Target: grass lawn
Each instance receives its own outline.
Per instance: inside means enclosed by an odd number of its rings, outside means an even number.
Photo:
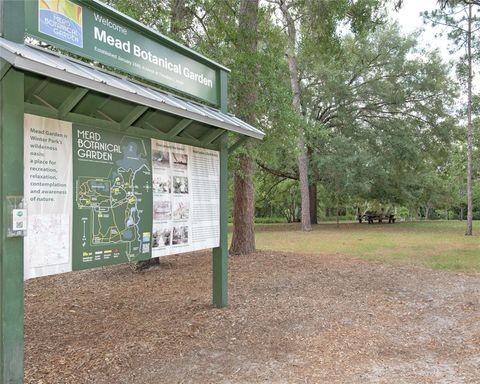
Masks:
[[[433,222],[422,222],[386,224],[360,224],[356,223],[342,224],[338,227],[334,224],[321,224],[314,226],[313,231],[308,233],[301,231],[299,225],[256,225],[256,236],[257,248],[263,250],[289,251],[293,252],[326,255],[336,254],[373,261],[377,261],[399,265],[411,264],[425,266],[429,268],[453,271],[474,272],[480,272],[480,236],[464,237],[465,222],[451,221],[437,221]],[[474,231],[479,230],[477,221],[474,225]]]

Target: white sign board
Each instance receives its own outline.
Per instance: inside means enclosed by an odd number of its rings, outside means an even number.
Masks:
[[[219,247],[219,152],[157,140],[152,140],[153,198],[153,232],[152,256],[154,257],[215,247]]]
[[[71,271],[72,269],[71,244],[72,181],[72,123],[25,114],[24,122],[24,192],[28,213],[27,235],[24,239],[24,279]]]

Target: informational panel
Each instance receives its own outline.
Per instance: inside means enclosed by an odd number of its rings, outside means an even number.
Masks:
[[[74,141],[73,152],[73,176],[75,193],[73,219],[73,269],[76,270],[131,261],[132,262],[151,258],[151,216],[152,196],[150,140],[99,130],[92,127],[83,127],[75,126],[73,130]]]
[[[214,104],[219,105],[218,80],[218,71],[215,67],[191,58],[170,47],[166,38],[138,24],[133,24],[130,19],[99,4],[76,0],[28,0],[26,4],[26,31],[29,35],[76,54],[180,91]]]
[[[219,246],[219,152],[175,143],[131,136],[124,134],[25,114],[25,196],[28,214],[28,225],[25,240],[25,278],[35,277],[76,270],[136,261]]]
[[[219,246],[219,152],[196,148],[185,145],[156,140],[152,140],[153,188],[153,257]]]
[[[67,122],[35,116],[26,114],[24,121],[24,195],[28,213],[27,230],[27,235],[24,239],[24,273],[25,279],[35,277],[65,272],[72,270],[71,253],[71,223],[72,201],[72,124]]]

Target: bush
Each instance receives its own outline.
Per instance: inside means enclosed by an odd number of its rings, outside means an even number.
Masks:
[[[283,223],[287,223],[287,221],[285,217],[255,217],[255,224],[270,224]],[[230,216],[228,219],[228,223],[233,225],[233,217]]]
[[[408,208],[404,207],[400,207],[397,212],[398,216],[403,219],[407,219],[410,215]]]
[[[255,219],[255,223],[258,224],[266,224],[283,223],[287,223],[287,221],[285,217],[256,217]]]
[[[356,221],[357,219],[356,215],[343,215],[345,216],[340,216],[338,217],[338,221],[341,222]],[[319,222],[335,222],[337,221],[337,217],[335,216],[324,216],[319,218]]]

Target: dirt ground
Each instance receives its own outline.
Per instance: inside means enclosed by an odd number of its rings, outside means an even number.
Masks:
[[[336,256],[326,256],[263,252],[247,257],[232,257],[230,263],[230,306],[224,310],[211,307],[211,256],[206,252],[163,258],[160,267],[134,273],[128,265],[59,275],[27,281],[25,295],[25,383],[89,383],[102,384],[135,383],[397,383],[480,383],[480,274],[437,272],[415,267],[394,267]]]

